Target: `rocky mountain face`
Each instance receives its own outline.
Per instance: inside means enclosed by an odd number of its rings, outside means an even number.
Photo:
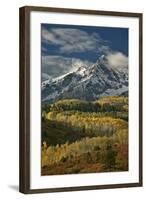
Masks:
[[[96,62],[96,63],[88,67],[84,65],[79,64],[76,71],[69,73],[59,77],[47,80],[43,82],[42,83],[42,102],[50,102],[55,101],[61,99],[74,99],[91,100],[95,100],[103,96],[113,96],[128,95],[128,66],[126,67],[120,66],[122,67],[113,68],[109,66],[105,56],[101,56]]]

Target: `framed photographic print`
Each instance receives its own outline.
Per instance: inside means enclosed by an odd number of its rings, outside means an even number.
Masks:
[[[142,186],[142,13],[136,13],[87,10],[39,7],[31,7],[28,6],[20,8],[20,192],[25,193],[33,193],[67,191],[85,190]]]

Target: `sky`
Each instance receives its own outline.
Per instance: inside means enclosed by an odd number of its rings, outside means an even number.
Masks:
[[[41,45],[42,67],[42,80],[46,79],[50,77],[56,77],[64,74],[74,70],[76,63],[80,62],[88,66],[96,62],[96,61],[101,55],[105,55],[109,63],[112,67],[117,67],[120,65],[124,66],[128,64],[128,29],[126,28],[97,27],[89,26],[64,25],[47,24],[41,24]]]

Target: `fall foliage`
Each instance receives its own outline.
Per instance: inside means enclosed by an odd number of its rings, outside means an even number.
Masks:
[[[77,173],[102,172],[111,171],[124,171],[128,170],[128,97],[104,97],[96,101],[85,101],[73,99],[60,100],[52,104],[44,105],[42,109],[42,160],[41,164],[42,168],[42,175],[56,174]]]

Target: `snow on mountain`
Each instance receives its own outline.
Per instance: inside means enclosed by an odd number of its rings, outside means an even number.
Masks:
[[[48,79],[42,82],[41,87],[43,90],[46,86],[47,85],[52,81],[52,78],[48,77]]]
[[[83,99],[88,100],[95,100],[103,96],[120,95],[124,93],[128,93],[128,67],[122,68],[122,66],[114,69],[110,66],[109,65],[104,55],[102,55],[96,62],[96,63],[88,67],[82,63],[76,63],[74,67],[75,70],[62,76],[42,82],[42,101],[46,102],[47,101],[52,101],[60,99],[71,98]]]

